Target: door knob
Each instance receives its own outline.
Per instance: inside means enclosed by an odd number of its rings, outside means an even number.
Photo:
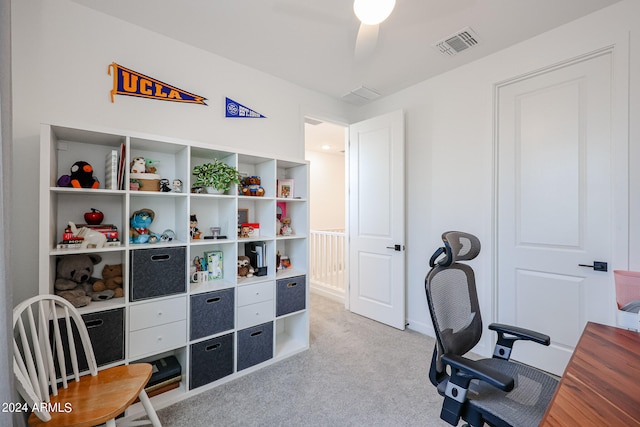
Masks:
[[[390,249],[394,249],[396,251],[403,251],[405,247],[399,244],[395,244],[394,246],[389,246],[385,248]]]
[[[594,260],[593,265],[579,264],[577,264],[581,267],[584,267],[593,268],[594,271],[598,271],[607,272],[608,270],[608,266],[607,262],[595,261]]]

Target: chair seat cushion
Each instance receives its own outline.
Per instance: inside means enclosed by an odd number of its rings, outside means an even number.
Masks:
[[[79,381],[69,382],[67,389],[58,389],[58,396],[50,396],[51,400],[49,406],[52,419],[44,424],[33,412],[29,418],[29,426],[44,426],[48,427],[67,426],[95,426],[114,418],[120,414],[136,399],[147,383],[152,373],[151,364],[141,363],[109,368],[99,371],[96,376],[86,375],[81,377]]]
[[[515,386],[513,390],[507,393],[485,383],[473,379],[467,396],[470,401],[470,405],[488,416],[495,416],[513,426],[523,427],[530,426],[538,426],[551,399],[557,387],[558,382],[557,378],[535,368],[512,361],[491,358],[478,361],[484,365],[514,378]]]

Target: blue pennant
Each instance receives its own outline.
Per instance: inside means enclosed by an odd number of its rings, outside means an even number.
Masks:
[[[225,117],[230,118],[266,118],[265,116],[235,101],[227,97],[226,96],[225,109]]]

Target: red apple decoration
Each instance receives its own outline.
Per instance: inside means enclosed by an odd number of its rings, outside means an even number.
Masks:
[[[104,214],[100,211],[96,209],[92,208],[91,207],[91,212],[88,212],[84,213],[84,218],[87,224],[92,225],[100,225],[104,218]]]

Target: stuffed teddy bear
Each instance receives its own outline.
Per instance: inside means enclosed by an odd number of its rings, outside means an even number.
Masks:
[[[154,220],[155,214],[153,210],[146,208],[133,212],[130,221],[130,243],[153,243],[160,240],[160,235],[149,230],[149,227]]]
[[[241,191],[243,196],[256,196],[260,197],[264,196],[265,191],[261,184],[261,178],[258,176],[249,176],[244,178],[243,178],[241,183],[242,187]]]
[[[92,275],[94,270],[94,266],[102,261],[101,256],[94,254],[76,254],[72,255],[67,255],[59,259],[56,266],[56,279],[54,285],[55,293],[70,302],[76,307],[86,306],[92,301],[109,299],[113,297],[114,291],[106,289],[100,292],[94,292],[93,287],[93,283],[97,281]]]
[[[238,256],[238,277],[253,277],[254,270],[252,266],[250,264],[250,258],[247,256]]]
[[[123,282],[122,264],[114,264],[108,265],[108,264],[103,267],[102,274],[102,280],[97,280],[92,287],[94,292],[101,292],[105,290],[110,290],[114,292],[114,298],[123,297],[123,290],[122,286]]]
[[[99,182],[97,178],[93,176],[93,170],[92,166],[88,163],[84,161],[78,161],[73,164],[71,168],[70,182],[70,186],[76,188],[90,188],[97,189],[99,186]]]

